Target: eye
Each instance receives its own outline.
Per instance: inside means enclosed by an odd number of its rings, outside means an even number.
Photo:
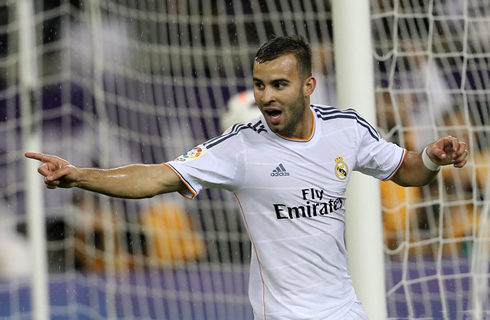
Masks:
[[[261,83],[256,82],[255,85],[256,88],[259,89],[263,89],[264,87],[265,86]]]
[[[283,82],[279,82],[275,84],[275,86],[276,88],[281,89],[287,86],[287,83]]]

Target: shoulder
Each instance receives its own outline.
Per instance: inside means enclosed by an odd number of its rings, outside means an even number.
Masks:
[[[334,107],[321,105],[311,105],[313,111],[318,119],[322,120],[321,123],[323,123],[331,128],[331,126],[337,126],[344,129],[349,125],[353,128],[357,128],[359,130],[365,131],[371,135],[375,140],[379,140],[379,135],[376,129],[355,110],[350,108],[348,109],[341,110]]]
[[[242,143],[243,141],[260,137],[261,133],[266,133],[267,131],[266,127],[262,120],[259,118],[247,123],[241,123],[235,124],[228,129],[221,135],[211,139],[204,143],[204,146],[208,149],[224,144],[229,145],[235,145],[238,143]]]
[[[348,119],[355,120],[355,122],[359,122],[368,123],[356,110],[350,108],[348,109],[341,110],[337,108],[329,106],[319,105],[311,105],[312,108],[317,117],[318,118],[324,121],[339,119]]]

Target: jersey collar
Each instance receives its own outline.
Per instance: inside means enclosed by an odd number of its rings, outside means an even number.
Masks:
[[[291,138],[283,136],[282,135],[278,133],[273,133],[277,136],[281,138],[289,141],[300,142],[306,142],[310,141],[313,137],[315,132],[316,122],[315,117],[316,119],[315,114],[311,109],[311,107],[310,106],[310,111],[312,115],[312,126],[309,137],[305,139]]]

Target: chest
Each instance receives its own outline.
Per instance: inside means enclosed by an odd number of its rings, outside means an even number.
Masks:
[[[343,196],[353,169],[356,163],[355,154],[355,146],[334,135],[328,138],[319,139],[316,143],[304,144],[300,143],[294,144],[283,144],[279,143],[271,145],[255,146],[254,152],[247,154],[245,165],[246,170],[244,188],[260,188],[266,192],[271,190],[296,189],[299,197],[321,200],[324,193],[334,196]]]

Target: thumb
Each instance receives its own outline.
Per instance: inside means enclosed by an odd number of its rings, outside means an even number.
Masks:
[[[446,152],[442,149],[438,147],[433,147],[435,148],[428,149],[427,151],[429,157],[433,159],[436,158],[441,160],[445,160],[447,157],[447,156]]]
[[[50,173],[47,177],[48,180],[51,181],[59,180],[65,178],[69,178],[68,176],[72,174],[74,168],[71,166],[67,166],[60,169]]]

